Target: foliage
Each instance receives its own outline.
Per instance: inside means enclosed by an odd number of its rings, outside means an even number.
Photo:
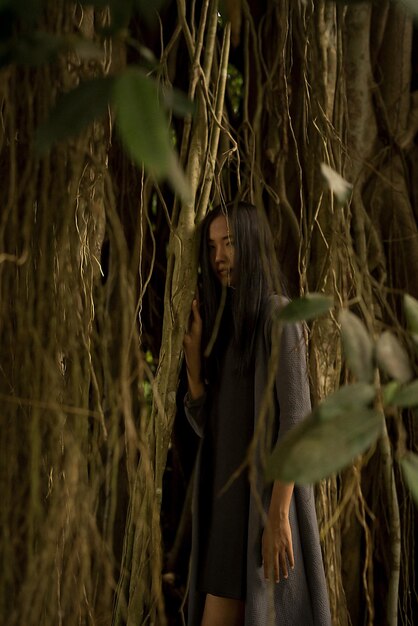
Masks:
[[[407,452],[400,460],[401,465],[404,476],[407,483],[411,491],[411,493],[417,505],[418,505],[418,455],[410,452]]]
[[[339,319],[341,327],[342,340],[348,365],[358,380],[368,382],[372,382],[374,377],[373,360],[373,343],[363,322],[356,316],[348,310],[342,310],[339,315]]]
[[[239,115],[240,106],[242,101],[243,91],[243,79],[242,75],[233,64],[230,63],[228,66],[228,93],[231,104],[232,111],[235,115]]]
[[[141,167],[143,163],[149,172],[158,179],[164,178],[168,179],[183,198],[188,198],[188,188],[186,180],[177,162],[170,139],[168,123],[162,109],[158,104],[158,91],[156,85],[142,73],[132,68],[116,79],[114,87],[114,104],[116,108],[116,124],[123,142],[132,158]],[[170,100],[175,101],[175,95],[172,91]]]
[[[144,68],[132,66],[116,75],[91,79],[82,83],[60,97],[49,117],[37,131],[37,147],[42,155],[55,143],[80,134],[90,123],[102,118],[108,107],[115,108],[116,122],[124,147],[139,167],[144,166],[157,180],[166,179],[183,199],[190,196],[187,182],[177,160],[171,140],[168,121],[161,101],[175,111],[184,115],[192,113],[192,107],[181,92],[173,90],[166,85],[161,96],[158,81],[146,75],[145,69],[149,71],[149,59],[153,59],[153,54],[142,47],[142,55],[147,62]],[[7,14],[10,25],[6,28],[0,47],[0,65],[17,64],[34,66],[56,61],[59,55],[72,51],[80,57],[87,59],[100,57],[100,48],[82,35],[56,35],[37,29],[36,19],[42,11],[42,2],[33,2],[28,13],[23,3],[18,2],[13,5],[5,3],[3,10]],[[150,4],[141,0],[126,0],[120,1],[90,0],[79,3],[98,8],[109,7],[111,19],[110,27],[101,33],[103,37],[120,37],[121,30],[125,29],[124,40],[130,41],[127,29],[131,19],[136,13],[152,24],[164,4],[164,0]],[[25,27],[23,32],[16,35],[15,31],[24,21]],[[158,72],[158,67],[154,61],[152,71]]]
[[[347,411],[341,408],[332,417],[321,421],[320,412],[307,417],[302,424],[285,435],[276,446],[270,457],[267,465],[266,474],[269,480],[280,479],[286,482],[294,482],[298,484],[310,484],[325,478],[352,463],[355,457],[360,454],[373,443],[382,431],[382,418],[378,412],[365,408],[359,401],[358,405]]]
[[[418,379],[407,385],[413,375],[407,352],[393,335],[385,331],[374,342],[360,319],[351,312],[342,310],[339,317],[347,362],[354,375],[360,382],[346,385],[320,403],[304,421],[280,440],[267,462],[266,475],[271,480],[278,478],[286,482],[313,483],[341,470],[354,461],[356,456],[365,452],[382,433],[384,416],[383,412],[369,408],[372,403],[377,407],[383,399],[383,411],[389,408],[418,406]],[[312,299],[305,298],[296,300],[286,306],[280,316],[283,321],[288,322],[310,319],[320,312],[312,308]],[[418,506],[418,496],[416,486],[418,482],[418,456],[410,451],[401,450],[399,460],[406,481]],[[418,312],[418,301],[406,294],[403,304],[408,311],[410,331],[414,331]],[[381,370],[380,378],[386,375],[392,378],[386,385],[397,385],[390,395],[383,393],[379,384],[370,384],[376,377],[376,368]],[[320,308],[325,307],[326,299],[315,294],[313,300],[320,302]]]
[[[77,87],[61,97],[50,114],[48,120],[37,129],[36,144],[39,153],[44,156],[53,144],[78,134],[96,119],[103,117],[108,105],[114,86],[115,79],[111,77],[99,77],[86,82],[80,83]]]
[[[414,510],[399,477],[412,484],[416,475],[416,433],[412,424],[417,398],[417,380],[406,381],[405,355],[418,347],[418,313],[412,297],[401,308],[399,292],[418,293],[416,220],[412,208],[414,112],[411,94],[409,21],[394,3],[268,2],[229,0],[220,6],[212,0],[202,3],[123,0],[70,1],[0,0],[0,150],[4,183],[0,190],[0,313],[2,418],[0,422],[1,552],[0,616],[11,625],[97,622],[134,625],[165,622],[160,570],[165,566],[179,575],[182,534],[188,526],[187,474],[182,466],[176,477],[185,489],[173,488],[174,466],[167,467],[162,516],[167,523],[167,502],[177,510],[169,525],[169,560],[163,563],[160,529],[161,478],[167,458],[192,457],[194,444],[183,430],[180,442],[170,438],[176,409],[182,338],[195,286],[194,228],[211,204],[238,196],[255,202],[269,216],[283,270],[295,292],[308,294],[283,313],[290,320],[310,319],[310,372],[315,408],[306,425],[308,442],[328,437],[330,451],[336,441],[348,460],[374,438],[367,456],[317,486],[317,506],[334,623],[399,623],[384,604],[400,607],[399,621],[412,621]],[[375,571],[382,553],[389,554],[377,587]],[[183,190],[178,160],[192,190],[192,201]],[[398,350],[396,370],[386,353],[395,340]],[[404,314],[409,321],[413,346],[405,345]],[[295,433],[294,450],[305,449],[305,434]],[[319,458],[307,471],[324,475]],[[341,360],[341,323],[346,357]],[[33,150],[36,129],[41,154]]]
[[[306,320],[310,320],[328,311],[331,307],[333,303],[331,298],[315,293],[308,293],[305,297],[296,299],[290,302],[287,306],[282,309],[278,315],[278,319],[284,322],[296,322]]]

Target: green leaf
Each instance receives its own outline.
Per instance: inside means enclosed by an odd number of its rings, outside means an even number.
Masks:
[[[408,355],[406,351],[394,335],[388,331],[384,331],[378,339],[376,343],[375,353],[377,362],[380,368],[392,378],[404,384],[413,378],[413,374]]]
[[[382,393],[383,403],[385,406],[394,404],[393,400],[400,387],[399,382],[395,381],[391,381],[382,387]]]
[[[410,295],[406,294],[404,296],[404,305],[405,313],[407,321],[408,329],[412,332],[410,333],[418,334],[418,301]]]
[[[370,404],[375,399],[375,388],[371,385],[360,382],[350,385],[346,385],[342,387],[335,392],[326,397],[315,410],[315,414],[319,419],[326,420],[332,419],[343,413],[357,410]]]
[[[12,63],[29,66],[38,66],[54,60],[58,54],[65,50],[67,47],[66,41],[64,37],[47,33],[46,32],[36,31],[27,36],[22,36],[17,39],[11,39],[8,43],[1,46],[0,57],[1,66]]]
[[[0,44],[0,65],[4,66],[8,64],[14,63],[27,66],[37,66],[54,61],[59,54],[73,49],[81,58],[88,59],[101,59],[103,56],[103,51],[96,45],[92,41],[76,35],[68,35],[64,36],[56,35],[40,31],[35,31],[29,35],[10,40],[6,43]]]
[[[400,463],[402,470],[403,475],[408,486],[411,492],[411,494],[417,506],[418,504],[418,455],[411,452],[408,452],[401,458]]]
[[[78,134],[82,130],[89,124],[104,114],[108,105],[111,96],[114,78],[104,77],[82,83],[73,90],[60,97],[46,122],[38,128],[36,135],[36,146],[39,153],[43,154],[56,142]]]
[[[186,94],[176,89],[164,86],[161,90],[162,95],[164,104],[167,109],[171,110],[180,117],[183,117],[190,114],[193,114],[195,107],[194,103],[188,98]]]
[[[60,52],[64,51],[66,47],[66,43],[63,37],[45,32],[38,31],[23,39],[19,39],[16,51],[16,62],[29,65],[40,65],[44,63],[55,59]]]
[[[374,377],[373,354],[373,344],[365,326],[359,318],[348,310],[342,310],[339,315],[339,319],[341,326],[342,340],[346,359],[349,367],[358,380],[366,382],[372,382]]]
[[[403,387],[396,392],[392,398],[391,404],[404,408],[418,406],[418,380],[414,380],[414,381],[407,385]]]
[[[298,322],[315,318],[323,314],[333,307],[333,299],[329,297],[313,292],[303,297],[293,300],[282,309],[278,315],[279,319],[286,322]]]
[[[383,425],[383,416],[376,411],[365,409],[359,409],[354,411],[343,412],[333,419],[322,421],[311,415],[284,436],[279,442],[273,451],[267,462],[266,473],[267,479],[272,480],[279,479],[285,482],[295,482],[301,484],[307,484],[316,482],[339,471],[352,462],[357,456],[365,451],[380,435]]]
[[[156,83],[135,69],[129,69],[115,81],[114,100],[116,108],[116,122],[118,130],[124,145],[133,160],[157,178],[167,178],[175,190],[183,197],[188,197],[188,186],[184,175],[179,165],[171,143],[168,122],[158,100],[158,89]]]
[[[349,183],[339,174],[329,166],[322,162],[320,166],[322,175],[331,191],[339,202],[343,204],[347,201],[351,193],[353,185]]]
[[[131,156],[138,165],[143,165],[158,178],[167,175],[170,157],[172,151],[168,128],[168,122],[158,101],[158,89],[156,83],[137,70],[131,69],[120,76],[116,81],[114,89],[114,101],[116,108],[116,120],[118,129],[124,144]]]

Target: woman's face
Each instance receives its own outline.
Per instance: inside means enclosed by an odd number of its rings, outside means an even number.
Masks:
[[[221,215],[215,218],[211,223],[209,227],[208,242],[211,267],[221,284],[225,286],[230,286],[234,284],[234,243],[233,234],[231,231],[230,224],[225,217]]]

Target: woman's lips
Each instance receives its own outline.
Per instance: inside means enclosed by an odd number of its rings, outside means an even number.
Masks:
[[[220,282],[229,286],[231,284],[232,276],[232,272],[230,268],[224,268],[222,269],[218,269],[216,273]]]

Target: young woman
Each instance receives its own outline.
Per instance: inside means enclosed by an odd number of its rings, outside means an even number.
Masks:
[[[277,481],[271,486],[263,482],[262,461],[278,439],[311,411],[302,326],[294,324],[278,325],[275,315],[287,301],[282,295],[276,295],[274,288],[277,282],[275,254],[270,229],[262,213],[250,204],[239,202],[212,210],[202,223],[200,256],[201,282],[198,298],[193,301],[190,326],[183,341],[189,388],[185,403],[187,416],[194,429],[202,439],[198,457],[194,499],[192,557],[188,621],[189,626],[329,626],[331,622],[312,488],[295,486]],[[261,409],[265,405],[271,356],[275,345],[279,347],[274,383],[267,413]],[[260,416],[269,416],[258,430],[256,452],[249,466],[255,477],[250,486],[248,465],[242,470]]]

